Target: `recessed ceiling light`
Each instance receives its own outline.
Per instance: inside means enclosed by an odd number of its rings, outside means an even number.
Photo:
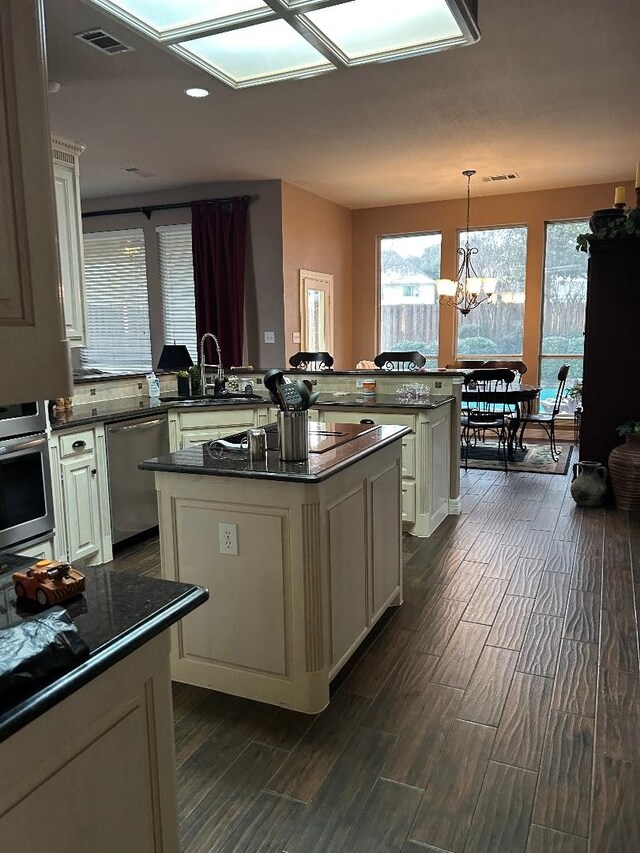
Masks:
[[[184,89],[184,93],[188,96],[194,98],[203,98],[209,96],[210,93],[208,89],[196,87]]]

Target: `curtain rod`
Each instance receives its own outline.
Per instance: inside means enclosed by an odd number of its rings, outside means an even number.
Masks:
[[[190,208],[193,202],[184,202],[182,203],[166,204],[148,205],[135,207],[86,212],[82,213],[82,218],[90,218],[100,216],[125,214],[134,213],[143,213],[149,221],[153,211]],[[234,198],[238,198],[248,203],[255,199],[250,196],[232,197],[200,200],[206,203],[220,202],[223,203],[230,203]]]

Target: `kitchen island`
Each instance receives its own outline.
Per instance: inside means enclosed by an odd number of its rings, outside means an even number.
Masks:
[[[207,443],[142,463],[143,469],[155,471],[158,494],[163,577],[174,580],[205,585],[212,591],[209,602],[182,622],[173,633],[172,676],[177,680],[310,713],[320,712],[329,702],[329,685],[388,607],[402,603],[401,529],[402,439],[410,430],[401,426],[327,423],[310,425],[310,459],[301,463],[280,462],[275,427],[268,427],[269,447],[266,461],[252,463],[245,453],[218,449]]]
[[[7,853],[22,851],[68,853],[84,850],[94,853],[145,853],[179,853],[169,656],[169,627],[207,599],[206,589],[87,566],[85,594],[62,603],[89,649],[89,657],[29,687],[0,698],[0,848]],[[0,554],[0,628],[7,629],[38,612],[16,603],[11,572],[28,568],[33,560],[11,554]]]

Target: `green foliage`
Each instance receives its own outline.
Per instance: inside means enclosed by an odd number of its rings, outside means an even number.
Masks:
[[[590,244],[599,240],[606,239],[625,239],[632,238],[636,239],[640,238],[640,207],[627,211],[625,216],[610,222],[599,228],[593,233],[587,233],[579,234],[576,239],[576,250],[588,253]]]
[[[567,392],[567,397],[574,399],[579,402],[582,400],[583,386],[582,380],[577,380],[574,384]]]
[[[458,355],[473,355],[496,354],[498,351],[496,345],[493,341],[485,337],[478,336],[463,339],[458,344]]]
[[[630,435],[628,434],[640,435],[640,420],[632,420],[624,423],[615,428],[620,436]]]
[[[467,322],[466,320],[460,323],[459,330],[459,339],[463,339],[471,337],[478,337],[481,331],[481,327],[479,323]]]
[[[194,365],[189,368],[188,372],[191,379],[191,383],[192,393],[195,396],[201,393],[201,374],[199,365]]]
[[[553,337],[551,336],[545,338],[543,342],[543,354],[548,355],[569,353],[568,347],[568,342],[567,338],[557,336]]]
[[[400,340],[391,345],[391,351],[406,352],[412,352],[416,351],[424,355],[437,355],[437,342],[427,343],[423,341],[405,340]]]
[[[179,378],[183,379],[187,379],[189,378],[189,374],[188,370],[181,370],[176,372],[176,377]]]

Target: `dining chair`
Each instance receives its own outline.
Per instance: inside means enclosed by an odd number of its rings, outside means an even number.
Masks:
[[[555,433],[555,420],[560,411],[562,401],[567,378],[570,367],[568,364],[564,364],[560,369],[557,376],[558,385],[552,412],[523,413],[521,416],[521,424],[519,439],[520,446],[522,446],[524,432],[528,424],[533,424],[541,426],[545,431],[549,439],[552,458],[557,461],[560,454],[557,447]]]
[[[482,368],[506,368],[515,371],[518,375],[519,381],[522,381],[522,377],[527,371],[527,366],[522,360],[513,360],[506,359],[502,360],[488,360],[483,363]]]
[[[327,352],[320,351],[318,352],[308,352],[300,351],[289,358],[289,364],[296,369],[313,371],[330,370],[334,363],[334,358]]]
[[[505,471],[508,471],[507,448],[508,444],[510,416],[509,404],[503,394],[515,380],[515,372],[505,368],[486,369],[481,368],[469,372],[464,378],[465,395],[462,404],[461,427],[461,448],[464,454],[465,470],[468,469],[469,447],[473,438],[475,445],[480,434],[484,442],[485,432],[495,432],[498,440],[497,456],[504,461]],[[473,392],[477,392],[481,400],[473,400]]]
[[[383,352],[377,355],[374,359],[374,363],[377,368],[392,371],[400,371],[402,370],[415,371],[425,366],[426,358],[420,353],[416,351],[408,352],[409,351],[399,352]]]
[[[469,360],[459,359],[452,362],[446,364],[446,369],[478,369],[484,366],[484,360]]]

